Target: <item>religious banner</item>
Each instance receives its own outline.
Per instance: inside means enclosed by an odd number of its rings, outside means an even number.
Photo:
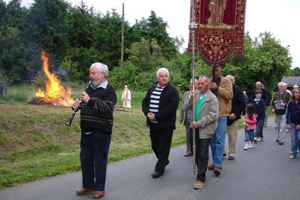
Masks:
[[[232,52],[235,58],[242,57],[244,53],[244,32],[245,18],[246,0],[190,0],[194,2],[195,23],[199,26],[195,32],[195,52],[201,51],[200,52],[204,60],[208,65],[215,64],[224,64]],[[189,38],[188,51],[192,52],[192,35],[190,31]],[[191,14],[192,16],[192,6],[191,8]],[[192,19],[191,15],[190,19]]]

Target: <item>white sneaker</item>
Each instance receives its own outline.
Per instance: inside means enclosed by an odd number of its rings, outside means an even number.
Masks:
[[[289,158],[292,159],[297,158],[293,155],[290,155]]]
[[[257,142],[261,142],[263,140],[260,138],[261,137],[257,138]]]
[[[254,143],[258,142],[257,141],[257,137],[254,137]]]
[[[248,150],[249,149],[253,148],[253,146],[251,142],[248,146]]]
[[[245,150],[249,149],[248,148],[248,144],[245,144],[244,149]]]

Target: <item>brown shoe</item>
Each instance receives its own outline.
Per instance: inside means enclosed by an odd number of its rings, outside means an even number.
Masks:
[[[214,170],[215,168],[213,164],[211,165],[210,165],[206,168],[209,170]]]
[[[81,188],[76,191],[77,195],[84,195],[88,193],[93,191],[94,189],[94,187],[89,187],[91,188]]]
[[[219,176],[221,172],[220,170],[222,169],[218,167],[215,167],[214,170],[214,174],[217,176]]]
[[[195,188],[193,189],[202,189],[204,187],[204,183],[199,181],[196,181],[196,182],[193,187]]]
[[[93,198],[95,199],[99,199],[103,197],[105,193],[103,189],[102,191],[94,191],[93,194]]]

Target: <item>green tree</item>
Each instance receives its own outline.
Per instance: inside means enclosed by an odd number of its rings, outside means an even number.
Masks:
[[[297,68],[291,69],[291,75],[294,76],[300,76],[300,68],[299,67],[295,67]]]
[[[122,24],[122,20],[120,16],[114,11],[116,10],[112,10],[112,13],[108,12],[102,17],[101,18],[99,14],[98,21],[99,32],[97,34],[97,36],[94,47],[100,52],[100,60],[108,65],[112,70],[114,66],[120,66],[121,50],[121,44]]]
[[[38,51],[42,50],[46,52],[50,55],[52,59],[52,63],[57,67],[65,54],[68,46],[67,34],[68,28],[67,24],[66,17],[68,5],[64,0],[35,0],[31,7],[26,21],[27,25],[24,29],[23,35],[24,43],[28,46],[35,46]]]
[[[21,0],[11,0],[7,5],[7,7],[3,1],[0,2],[0,10],[1,14],[0,25],[0,65],[2,69],[4,74],[10,79],[10,82],[20,82],[21,78],[25,71],[22,67],[22,61],[21,63],[22,54],[22,50],[20,46],[21,41],[19,36],[20,34],[20,30],[24,25],[24,20],[26,13],[26,9],[21,7]]]
[[[49,58],[49,66],[50,70],[57,70],[61,64],[62,60],[66,53],[69,45],[67,39],[67,32],[68,28],[66,23],[66,19],[67,7],[69,5],[62,0],[35,0],[29,9],[26,18],[24,26],[20,32],[20,37],[21,41],[20,47],[22,50],[22,56],[20,60],[20,67],[25,71],[26,77],[35,77],[38,71],[40,71],[42,66],[42,61],[40,57],[40,52],[45,51]]]
[[[283,47],[278,40],[274,37],[269,32],[265,32],[260,34],[258,38],[251,40],[249,33],[246,33],[245,38],[245,54],[242,60],[237,60],[230,59],[226,64],[224,68],[224,74],[230,74],[234,75],[237,81],[237,85],[241,88],[249,93],[255,86],[255,82],[258,81],[262,82],[268,90],[272,90],[276,88],[277,84],[281,79],[283,75],[288,74],[291,67],[292,59],[289,52],[289,47]]]
[[[155,39],[160,47],[161,47],[163,56],[168,59],[174,58],[175,57],[177,52],[175,44],[175,40],[169,36],[166,29],[168,28],[168,25],[166,21],[165,23],[161,17],[157,17],[154,11],[151,11],[151,14],[147,20],[143,18],[135,25],[138,25],[141,35],[145,39],[150,42],[150,49],[152,52],[152,46],[151,42],[154,41],[151,39]]]

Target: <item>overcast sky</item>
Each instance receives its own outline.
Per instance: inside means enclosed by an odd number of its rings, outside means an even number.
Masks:
[[[259,36],[259,34],[266,31],[272,33],[275,38],[281,41],[281,45],[285,47],[289,45],[290,52],[293,59],[292,67],[300,67],[300,40],[298,37],[298,25],[300,22],[300,0],[247,0],[245,30],[249,32],[252,39]],[[152,9],[157,16],[162,18],[169,26],[168,32],[173,38],[182,36],[187,42],[188,40],[189,10],[190,0],[83,0],[83,2],[90,6],[93,6],[95,10],[105,13],[115,7],[117,13],[121,16],[122,10],[122,5],[124,2],[125,8],[125,19],[133,25],[135,23],[135,19],[139,20],[143,18],[149,18]],[[34,2],[34,0],[22,0],[22,5],[27,6]],[[67,0],[67,2],[72,3],[72,5],[79,4],[82,0]],[[10,0],[4,0],[7,2]],[[187,43],[185,45],[187,48]]]

